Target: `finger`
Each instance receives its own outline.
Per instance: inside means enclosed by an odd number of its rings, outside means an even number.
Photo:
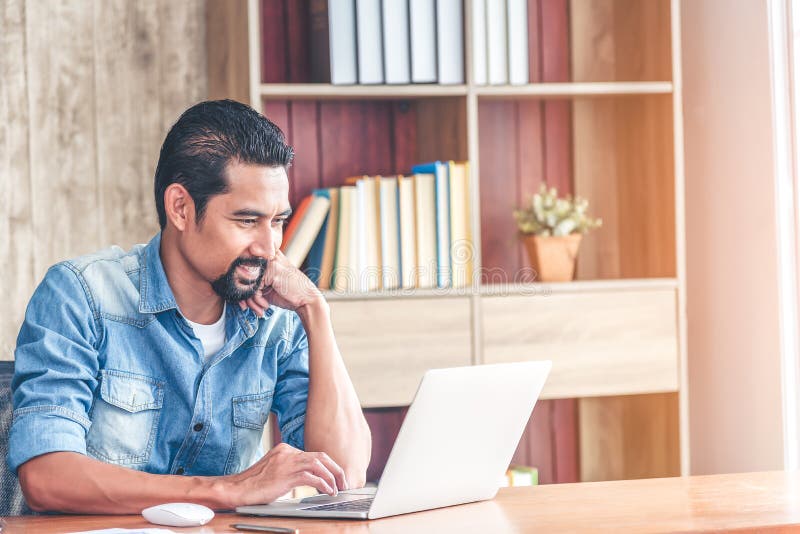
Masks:
[[[259,317],[263,316],[264,312],[262,308],[257,304],[254,302],[252,297],[247,299],[246,303],[249,308]]]
[[[336,483],[338,489],[343,490],[350,489],[346,477],[344,470],[331,458],[325,452],[315,452],[314,454],[321,463],[334,475]]]
[[[296,478],[295,486],[301,486],[301,485],[314,487],[316,489],[321,493],[323,493],[332,496],[338,495],[333,487],[322,478],[308,471],[301,471]]]
[[[252,299],[254,303],[255,303],[265,310],[270,307],[270,303],[262,294],[257,292],[257,293],[253,295]]]
[[[338,486],[336,482],[336,478],[323,462],[312,454],[305,453],[303,460],[306,470],[318,477],[322,478],[327,484],[333,488],[334,494],[338,493]]]

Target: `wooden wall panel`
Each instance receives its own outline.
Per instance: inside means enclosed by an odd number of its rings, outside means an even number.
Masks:
[[[207,38],[206,43],[208,82],[208,99],[230,98],[245,103],[250,102],[250,87],[248,27],[247,0],[206,0],[206,24]]]
[[[95,73],[96,95],[94,110],[97,133],[97,170],[99,177],[114,177],[114,179],[98,179],[98,185],[101,201],[102,220],[100,242],[105,245],[112,243],[127,248],[134,244],[148,241],[159,229],[152,191],[154,174],[159,147],[158,138],[162,123],[158,106],[142,104],[159,102],[158,28],[159,24],[157,5],[151,2],[133,3],[123,0],[96,2],[94,11],[95,43]]]
[[[33,194],[32,201],[36,277],[40,280],[48,266],[65,258],[94,251],[101,246],[100,229],[104,221],[98,207],[100,198],[96,162],[97,154],[95,122],[93,103],[95,99],[94,74],[94,43],[93,4],[82,0],[73,0],[56,3],[31,1],[26,3],[26,63],[37,67],[28,69],[28,89],[30,112],[30,169]]]
[[[161,110],[162,126],[161,141],[171,126],[185,109],[194,104],[207,98],[207,83],[205,35],[205,2],[194,0],[159,0],[159,40],[160,88],[159,101]]]
[[[0,91],[0,271],[3,275],[0,279],[0,294],[4,295],[5,309],[0,326],[0,360],[13,359],[13,351],[18,330],[22,320],[27,302],[35,286],[34,267],[34,237],[32,223],[32,194],[30,181],[29,146],[29,122],[25,57],[25,8],[23,0],[11,0],[0,3]]]
[[[205,1],[165,0],[144,3],[97,0],[69,0],[62,2],[10,0],[0,3],[0,205],[0,267],[4,274],[0,289],[11,305],[0,324],[0,359],[10,358],[23,313],[34,287],[51,264],[114,244],[126,247],[147,240],[158,229],[152,193],[153,174],[165,133],[183,110],[206,96]]]

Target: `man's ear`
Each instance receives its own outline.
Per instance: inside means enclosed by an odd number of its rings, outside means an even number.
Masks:
[[[166,189],[164,195],[164,204],[167,219],[180,231],[185,231],[190,221],[194,223],[195,213],[195,206],[193,200],[183,185],[176,183],[172,183]]]

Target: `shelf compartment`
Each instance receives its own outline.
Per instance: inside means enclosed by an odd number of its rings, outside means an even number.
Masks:
[[[395,299],[364,301],[331,301],[331,315],[338,344],[362,406],[366,408],[405,406],[410,404],[425,371],[432,368],[467,366],[472,363],[471,332],[471,304],[469,298],[439,298],[435,299]]]
[[[346,177],[364,175],[384,175],[408,174],[414,164],[440,159],[467,160],[465,96],[426,99],[350,100],[309,100],[263,99],[262,111],[283,130],[290,145],[294,146],[296,151],[295,162],[288,172],[290,180],[290,202],[295,206],[315,188],[341,186]]]
[[[548,359],[553,361],[553,368],[541,398],[592,397],[678,391],[677,291],[673,287],[645,287],[635,290],[611,292],[607,291],[555,292],[548,295],[514,296],[489,296],[481,298],[481,320],[483,328],[483,356],[484,364]]]
[[[672,96],[663,94],[567,100],[492,100],[479,102],[480,218],[482,251],[483,283],[509,283],[531,278],[529,261],[512,215],[512,208],[526,204],[543,183],[557,188],[560,194],[575,194],[589,200],[591,215],[602,218],[603,226],[584,237],[578,257],[577,280],[648,278],[671,278],[676,276],[675,237],[675,180],[673,154]]]

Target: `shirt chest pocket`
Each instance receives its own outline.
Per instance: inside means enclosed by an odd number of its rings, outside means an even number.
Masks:
[[[258,460],[260,454],[263,450],[261,444],[265,424],[268,418],[272,401],[273,392],[272,390],[256,394],[239,396],[232,399],[232,442],[225,469],[226,474],[242,472]]]
[[[163,401],[163,383],[152,378],[124,371],[102,370],[98,395],[94,402],[90,415],[92,423],[87,436],[87,452],[98,459],[108,462],[123,465],[146,464],[149,460],[157,432]]]

